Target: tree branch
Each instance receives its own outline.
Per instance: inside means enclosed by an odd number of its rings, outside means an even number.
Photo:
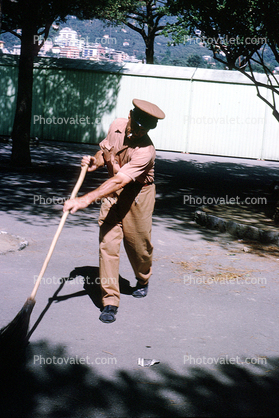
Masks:
[[[15,30],[7,30],[9,29],[5,30],[5,32],[8,32],[20,39],[21,39],[21,35],[15,32],[13,31]]]
[[[141,35],[145,40],[146,36],[145,31],[142,29],[137,27],[129,22],[127,22],[123,20],[122,23],[126,24],[126,25],[140,34],[141,34]]]
[[[250,61],[256,61],[253,59],[249,59],[248,62],[250,73],[248,73],[244,70],[235,66],[234,65],[234,69],[240,72],[245,76],[255,85],[257,92],[257,96],[272,109],[273,113],[273,115],[279,122],[279,114],[276,108],[275,98],[275,94],[279,95],[279,91],[271,83],[269,75],[266,73],[267,78],[270,83],[270,85],[262,83],[256,80]],[[273,100],[273,104],[264,97],[260,92],[260,87],[266,88],[270,90],[272,93]],[[212,53],[214,54],[214,59],[219,62],[225,65],[227,65],[225,61],[216,56],[216,53]],[[271,73],[277,85],[278,85],[278,81],[275,76]],[[266,70],[270,71],[269,69]]]
[[[50,23],[47,23],[44,29],[41,33],[42,34],[44,34],[44,36],[41,43],[39,45],[39,41],[38,43],[38,47],[37,45],[38,51],[37,51],[38,53],[43,46],[45,42],[48,37],[49,33],[52,23],[53,22],[48,22]],[[39,33],[38,34],[40,37]]]

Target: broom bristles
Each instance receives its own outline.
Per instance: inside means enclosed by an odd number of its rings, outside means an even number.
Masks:
[[[3,353],[3,352],[7,353],[11,350],[19,350],[24,349],[28,342],[27,335],[29,326],[30,318],[35,303],[35,299],[28,298],[22,308],[11,322],[0,330],[0,352]]]

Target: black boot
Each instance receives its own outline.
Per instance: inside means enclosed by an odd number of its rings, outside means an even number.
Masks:
[[[136,297],[137,298],[141,298],[146,296],[148,292],[148,284],[144,285],[140,284],[138,280],[138,282],[136,286],[134,292],[133,290],[132,296]]]
[[[115,316],[117,312],[118,308],[118,307],[112,305],[108,305],[106,306],[105,306],[99,318],[102,322],[106,323],[110,323],[115,321],[116,320]]]

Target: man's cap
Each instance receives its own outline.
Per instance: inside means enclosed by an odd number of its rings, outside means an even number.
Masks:
[[[134,120],[139,126],[144,128],[148,130],[156,127],[158,119],[164,119],[165,115],[163,111],[156,105],[147,101],[138,99],[133,99],[132,103],[135,107],[132,111],[132,116]]]

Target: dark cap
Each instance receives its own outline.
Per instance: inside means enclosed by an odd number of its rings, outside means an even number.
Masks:
[[[133,99],[132,103],[136,107],[132,111],[132,116],[135,122],[140,126],[148,130],[156,127],[158,119],[164,119],[165,115],[163,111],[156,105],[152,103],[142,100],[137,99]]]

